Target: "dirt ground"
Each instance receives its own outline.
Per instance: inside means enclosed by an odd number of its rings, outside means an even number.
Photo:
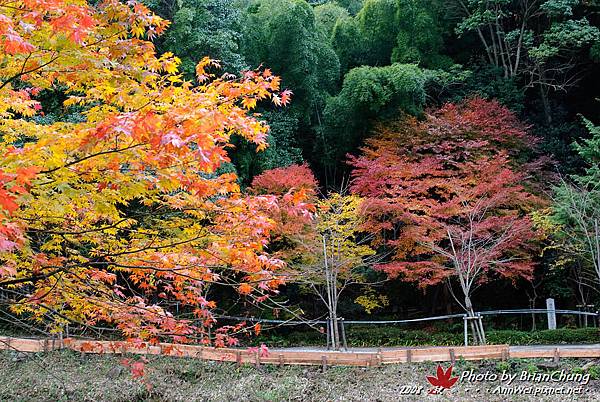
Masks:
[[[436,375],[437,363],[393,365],[376,368],[332,367],[323,372],[320,367],[239,366],[228,363],[208,362],[192,359],[152,357],[145,366],[146,374],[143,380],[132,378],[130,370],[123,367],[120,356],[98,355],[82,355],[68,350],[43,354],[27,354],[11,352],[0,352],[0,401],[22,401],[428,401],[600,401],[600,362],[587,360],[562,360],[557,367],[544,360],[522,360],[475,362],[458,361],[451,375],[461,377],[450,389],[436,395],[427,393],[433,389],[425,377]],[[516,377],[510,385],[499,382],[503,372]],[[538,394],[505,395],[501,392],[529,392]],[[553,374],[556,381],[544,381],[543,373],[549,377]]]

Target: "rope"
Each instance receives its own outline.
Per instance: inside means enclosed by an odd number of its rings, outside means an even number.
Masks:
[[[541,309],[514,309],[512,310],[494,310],[475,312],[476,315],[485,315],[489,316],[494,315],[519,314],[545,314],[552,311],[556,314],[576,315],[599,316],[599,313],[559,309],[555,310]],[[344,320],[345,324],[366,325],[393,324],[398,324],[442,320],[461,317],[465,317],[467,315],[463,313],[461,314],[454,314],[439,316],[400,320],[386,320],[372,321],[350,320]],[[239,321],[246,321],[262,323],[282,324],[291,326],[300,325],[326,324],[328,320],[308,320],[304,321],[292,320],[286,320],[264,319],[252,317],[242,317],[221,315],[216,317],[218,318]]]

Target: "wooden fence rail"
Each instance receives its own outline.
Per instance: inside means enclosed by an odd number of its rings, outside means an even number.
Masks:
[[[356,351],[336,352],[332,351],[273,349],[267,353],[252,349],[230,348],[218,348],[193,345],[183,345],[163,343],[156,345],[143,344],[135,345],[129,342],[84,340],[68,338],[63,340],[55,339],[30,339],[6,337],[0,337],[0,350],[11,350],[23,352],[44,352],[63,349],[69,349],[83,353],[110,354],[141,354],[199,358],[205,360],[253,364],[341,366],[378,366],[384,364],[392,364],[431,361],[439,362],[443,361],[496,359],[521,358],[558,358],[563,357],[600,358],[600,347],[547,347],[543,346],[522,348],[515,350],[508,345],[429,347],[403,348],[368,351]]]

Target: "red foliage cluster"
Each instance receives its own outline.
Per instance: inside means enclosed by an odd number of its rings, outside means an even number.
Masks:
[[[307,164],[295,165],[268,170],[255,177],[252,182],[251,191],[260,194],[275,194],[278,199],[278,206],[269,211],[270,216],[277,226],[274,232],[279,238],[302,231],[311,220],[315,211],[315,205],[318,183],[313,173]]]
[[[21,227],[17,222],[5,222],[5,218],[8,218],[18,207],[18,198],[23,195],[28,193],[31,181],[37,172],[37,168],[30,167],[28,168],[19,168],[16,173],[6,173],[0,169],[0,251],[10,251],[20,245],[25,241]],[[6,274],[10,266],[6,265],[5,267],[0,266],[0,277]]]
[[[253,180],[251,186],[255,192],[265,194],[275,194],[282,195],[292,190],[298,190],[302,189],[314,195],[317,191],[318,185],[317,180],[309,167],[306,163],[301,165],[292,165],[285,167],[268,170],[257,176]]]
[[[458,142],[473,139],[483,140],[499,146],[511,153],[518,152],[537,143],[538,139],[527,132],[529,127],[522,123],[514,113],[495,100],[487,100],[480,98],[472,98],[458,104],[448,103],[438,110],[433,112],[423,126],[429,133],[437,135],[445,135]]]

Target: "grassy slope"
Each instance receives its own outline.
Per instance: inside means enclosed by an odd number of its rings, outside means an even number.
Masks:
[[[502,401],[511,400],[538,401],[571,400],[557,397],[549,398],[532,397],[521,399],[511,399],[504,396],[495,397],[485,394],[490,386],[481,384],[467,393],[467,384],[460,384],[453,389],[453,394],[436,397],[424,395],[413,397],[400,397],[397,390],[404,385],[427,385],[425,377],[435,372],[435,363],[386,366],[379,368],[331,368],[324,373],[317,367],[268,367],[237,366],[233,364],[205,362],[199,360],[155,357],[147,364],[148,372],[146,378],[151,387],[150,393],[138,380],[132,379],[128,371],[120,366],[118,356],[83,355],[69,351],[33,355],[16,354],[12,352],[0,352],[0,401],[9,401],[231,401],[283,401],[287,400],[310,401],[400,401],[445,400]],[[509,369],[512,373],[522,370],[537,370],[533,361],[514,361],[505,363],[493,362],[470,363],[458,361],[454,374],[473,368],[477,371]],[[600,400],[600,381],[596,379],[587,386],[589,390],[581,400]],[[560,367],[569,370],[584,365],[585,361],[564,360]],[[600,374],[600,364],[591,368],[591,373]],[[468,395],[487,396],[469,399]]]

